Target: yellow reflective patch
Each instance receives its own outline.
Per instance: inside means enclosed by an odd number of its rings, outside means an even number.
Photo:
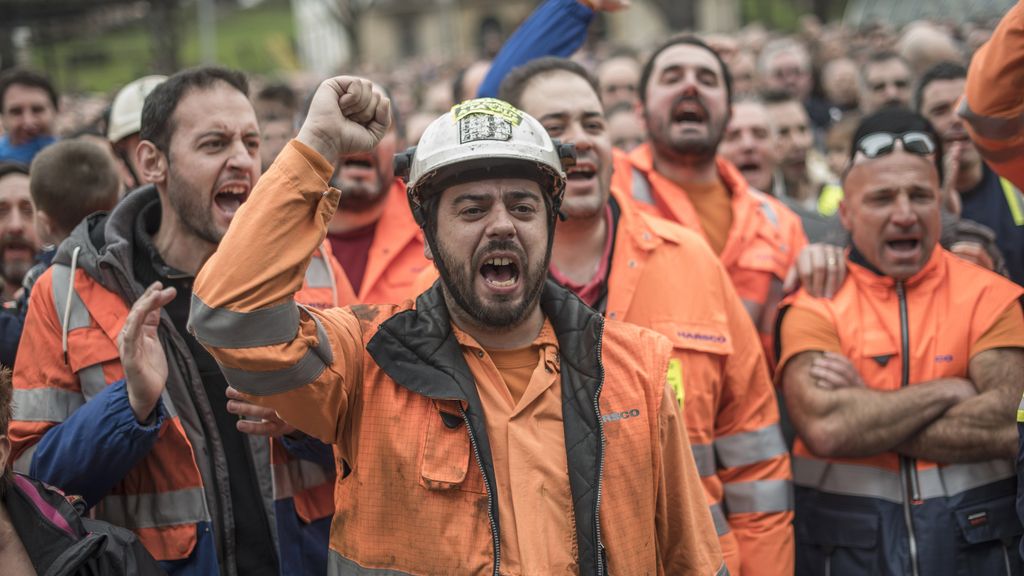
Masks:
[[[1012,217],[1016,226],[1024,226],[1024,199],[1024,195],[1005,178],[1001,178],[1000,181],[1008,207],[1009,207]]]
[[[1021,423],[1024,423],[1024,409],[1018,409],[1017,414],[1017,421]]]
[[[465,101],[452,107],[451,112],[454,123],[472,114],[486,114],[501,118],[512,124],[517,126],[521,123],[523,116],[522,112],[507,102],[493,98],[479,98]]]
[[[669,361],[667,373],[667,381],[675,393],[676,399],[681,409],[683,408],[685,395],[683,385],[683,376],[681,362],[679,359],[672,358]]]

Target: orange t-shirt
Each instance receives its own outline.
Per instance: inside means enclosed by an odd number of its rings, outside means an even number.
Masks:
[[[713,251],[717,254],[721,254],[726,245],[732,225],[733,215],[730,194],[721,179],[716,179],[712,184],[700,184],[688,183],[685,188],[687,194],[701,223],[704,232]]]
[[[528,387],[538,363],[539,349],[537,345],[532,344],[526,347],[512,350],[485,349],[485,350],[500,373],[509,391],[514,405],[518,404]]]
[[[789,359],[799,352],[815,350],[840,353],[841,349],[839,337],[835,327],[827,319],[815,312],[802,308],[790,307],[783,318],[781,329],[782,359]],[[987,350],[1006,347],[1020,347],[1024,330],[1024,315],[1019,304],[1015,301],[1003,311],[988,330],[971,346],[970,357]]]
[[[455,328],[458,340],[474,352],[468,362],[483,408],[496,481],[502,554],[501,573],[516,576],[535,574],[578,574],[574,518],[564,437],[557,339],[549,322],[545,321],[543,328],[532,344],[524,349],[502,351],[480,349],[473,339]]]

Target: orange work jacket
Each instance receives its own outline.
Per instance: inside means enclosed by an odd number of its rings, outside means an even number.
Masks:
[[[777,307],[783,296],[783,281],[807,242],[799,217],[775,198],[751,188],[736,168],[719,156],[716,160],[719,174],[732,199],[733,222],[724,249],[719,256],[734,286],[756,327],[769,360],[773,357],[772,341]],[[634,199],[645,210],[679,224],[706,238],[701,222],[684,189],[654,170],[651,144],[643,144],[628,154],[616,153],[612,185]]]
[[[1019,1],[1005,15],[987,42],[979,48],[971,59],[964,96],[961,100],[958,112],[966,121],[971,138],[985,159],[997,173],[1007,179],[1019,189],[1024,189],[1024,111],[1024,101],[1020,96],[1020,87],[1024,79],[1024,68],[1021,64],[1020,55],[1024,49],[1024,6]],[[1014,216],[1024,221],[1024,211]]]
[[[736,576],[790,574],[793,570],[792,490],[789,455],[780,430],[776,397],[757,334],[723,267],[704,240],[688,229],[640,211],[622,191],[613,187],[612,196],[619,208],[612,262],[607,280],[606,317],[650,328],[669,338],[673,346],[670,378],[685,390],[685,410],[688,434],[730,572]]]
[[[31,398],[31,407],[23,403],[16,410],[9,430],[18,471],[29,472],[35,446],[48,430],[67,419],[74,411],[109,384],[125,377],[118,353],[117,339],[129,312],[129,303],[120,295],[107,289],[83,269],[56,263],[41,276],[32,293],[14,376],[15,397]],[[94,508],[96,517],[134,531],[148,551],[159,561],[181,560],[192,556],[198,540],[197,524],[212,521],[206,488],[209,464],[197,456],[178,412],[186,407],[176,402],[189,397],[184,373],[190,369],[172,364],[168,385],[182,388],[178,392],[164,391],[163,400],[167,415],[160,436],[149,453]],[[332,514],[333,472],[311,463],[295,461],[275,442],[271,441],[271,457],[278,465],[273,467],[273,490],[275,498],[294,497],[297,512],[306,522]],[[339,304],[333,280],[341,273],[326,242],[313,255],[298,282],[302,289],[296,297],[311,307],[326,308]],[[321,470],[312,474],[312,466]]]
[[[236,324],[192,322],[197,337],[204,343],[257,329],[261,346],[209,346],[231,383],[316,437],[334,444],[336,458],[348,464],[352,473],[337,482],[330,562],[334,574],[357,574],[376,568],[395,574],[499,573],[501,564],[497,504],[492,492],[494,474],[480,401],[469,366],[483,353],[456,342],[439,287],[420,295],[416,306],[359,306],[337,310],[301,312],[286,322],[261,322],[267,315],[290,314],[295,276],[322,235],[340,195],[328,186],[331,163],[294,140],[260,181],[216,253],[201,271],[194,290],[198,299]],[[542,296],[542,308],[558,337],[566,452],[573,498],[574,544],[581,573],[722,574],[726,573],[678,409],[664,399],[670,392],[664,380],[671,346],[662,336],[635,326],[604,320],[563,289],[548,282]]]
[[[431,265],[424,255],[424,241],[420,229],[414,220],[408,204],[405,184],[397,178],[390,188],[384,209],[377,223],[373,239],[369,249],[365,271],[359,292],[356,294],[346,275],[342,274],[338,280],[340,301],[344,303],[379,304],[401,302],[418,294],[414,286],[416,278]]]
[[[967,377],[971,346],[1024,291],[1009,280],[967,262],[938,246],[921,271],[902,283],[877,274],[847,258],[848,277],[833,299],[814,299],[802,290],[786,301],[787,305],[812,311],[824,318],[835,327],[841,346],[840,353],[851,360],[867,386],[879,390],[897,390],[904,386],[946,377]],[[878,494],[879,486],[899,487],[900,454],[887,452],[864,458],[821,459],[813,455],[802,440],[798,438],[793,449],[795,484],[823,491],[900,500],[900,494]],[[915,460],[922,487],[937,487],[935,492],[922,494],[922,500],[937,496],[954,496],[942,489],[957,486],[977,486],[1014,476],[1015,472],[1011,462],[994,461],[945,467],[942,463]],[[782,374],[786,362],[806,349],[784,345],[778,373]],[[908,382],[901,381],[904,363],[908,371]],[[900,327],[903,313],[906,317],[906,332]],[[910,357],[904,356],[904,349],[912,351]],[[856,484],[844,479],[857,478]]]

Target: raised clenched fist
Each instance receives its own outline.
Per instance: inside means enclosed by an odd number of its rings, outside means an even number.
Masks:
[[[297,136],[299,141],[311,147],[332,162],[340,155],[368,152],[374,148],[384,136],[391,122],[390,101],[369,80],[348,76],[340,76],[323,81],[313,96],[309,112]]]

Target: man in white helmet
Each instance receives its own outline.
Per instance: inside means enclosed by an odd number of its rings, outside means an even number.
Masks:
[[[371,150],[388,130],[390,103],[366,80],[339,76],[320,85],[303,128],[263,177],[195,284],[190,328],[217,359],[230,385],[311,435],[333,444],[338,469],[329,561],[331,574],[726,574],[675,397],[665,380],[671,344],[664,337],[638,327],[607,321],[546,276],[556,218],[565,183],[562,159],[571,162],[572,152],[553,143],[537,120],[498,99],[468,100],[432,123],[409,158],[409,201],[442,279],[412,303],[312,310],[295,305],[293,297],[301,271],[322,239],[341,192],[328,186],[334,157]],[[160,297],[155,290],[138,302],[126,331],[158,318]],[[163,374],[149,372],[156,387]]]
[[[141,118],[145,99],[153,89],[166,80],[167,76],[157,75],[150,75],[135,80],[124,86],[116,95],[111,105],[107,129],[107,137],[121,163],[131,180],[125,183],[129,190],[143,184],[139,176],[140,173],[135,152],[140,142]]]

